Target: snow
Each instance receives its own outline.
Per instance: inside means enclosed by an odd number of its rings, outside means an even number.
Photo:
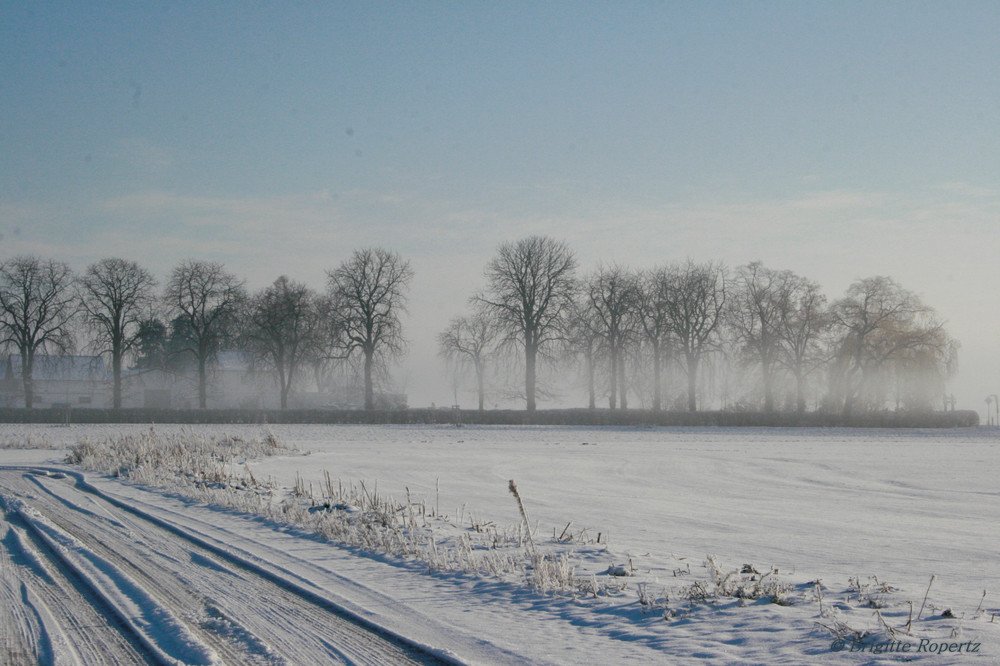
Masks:
[[[467,533],[470,524],[491,524],[512,533],[523,520],[507,484],[514,479],[541,549],[568,557],[577,579],[618,593],[540,593],[517,577],[428,570],[426,563],[329,544],[261,518],[208,507],[89,473],[85,477],[99,492],[271,570],[293,584],[330,598],[381,627],[472,663],[704,663],[795,663],[846,659],[854,663],[897,663],[902,656],[887,641],[910,645],[906,658],[931,663],[1000,658],[1000,587],[998,577],[1000,494],[995,478],[1000,441],[994,428],[943,431],[804,429],[641,429],[629,428],[394,426],[270,426],[279,440],[299,449],[284,456],[247,461],[255,478],[272,477],[281,488],[293,488],[297,479],[319,491],[326,472],[347,484],[364,481],[370,491],[434,508]],[[697,603],[691,600],[694,583],[713,588],[709,555],[719,562],[722,577],[747,565],[779,585],[789,605],[723,595]],[[30,437],[66,448],[79,440],[147,430],[149,426],[36,426],[0,425],[0,442]],[[64,449],[0,449],[3,465],[59,465]],[[157,431],[261,436],[261,426],[155,426]],[[831,652],[836,628],[871,632],[862,652]],[[430,521],[437,542],[448,543],[457,528]],[[977,653],[954,656],[955,645],[964,644],[982,643]],[[571,543],[554,544],[553,536],[574,535]],[[949,655],[928,653],[942,645],[953,647]],[[652,605],[639,604],[640,588]],[[911,632],[904,633],[912,604]]]

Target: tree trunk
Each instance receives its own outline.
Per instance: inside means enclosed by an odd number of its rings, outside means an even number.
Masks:
[[[763,408],[765,413],[772,413],[774,410],[774,402],[773,375],[771,371],[771,367],[769,363],[763,363],[762,369],[764,396],[764,404]]]
[[[536,411],[536,366],[537,348],[532,345],[526,345],[525,387],[526,391],[526,408],[528,412],[532,412]]]
[[[113,404],[112,406],[114,410],[120,410],[122,405],[122,386],[121,373],[122,359],[120,350],[114,350],[112,356],[113,386]]]
[[[699,361],[697,356],[691,353],[687,354],[688,404],[688,412],[697,412],[696,398],[697,382],[697,372]]]
[[[843,412],[844,416],[850,416],[853,411],[853,398],[848,394],[845,398]]]
[[[864,386],[864,377],[856,382],[854,378],[854,372],[849,370],[845,376],[844,401],[843,414],[849,416],[854,412],[856,399],[860,396],[862,387]]]
[[[278,360],[278,365],[280,389],[280,409],[285,410],[287,407],[287,402],[290,385],[290,381],[286,380],[283,364],[281,360]]]
[[[660,411],[662,408],[661,379],[660,355],[658,345],[653,345],[653,369],[654,387],[653,402],[652,407],[653,411]]]
[[[796,405],[798,413],[803,413],[806,409],[805,386],[804,379],[801,374],[801,372],[796,372]]]
[[[619,358],[619,367],[618,371],[619,375],[620,404],[622,409],[624,410],[628,409],[627,389],[625,375],[625,362],[624,358]]]
[[[610,355],[610,369],[609,376],[610,380],[609,393],[609,406],[610,410],[615,410],[617,405],[617,390],[618,360],[616,350],[612,349]]]
[[[373,362],[373,352],[365,350],[364,370],[365,410],[374,410],[374,396],[372,376]]]
[[[587,385],[588,391],[588,408],[592,410],[596,409],[595,381],[595,377],[593,353],[592,351],[587,353],[586,360]]]
[[[199,408],[205,409],[207,405],[207,374],[206,359],[204,355],[200,355],[198,360],[199,380],[198,390],[199,404]]]
[[[477,379],[478,401],[478,408],[480,412],[484,412],[485,400],[484,371],[482,361],[477,360],[475,364]]]
[[[24,393],[25,408],[32,409],[34,400],[32,372],[33,370],[33,356],[30,354],[22,354],[22,378]]]

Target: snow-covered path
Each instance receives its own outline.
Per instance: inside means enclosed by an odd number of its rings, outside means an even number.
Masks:
[[[78,664],[130,663],[251,664],[360,663],[440,663],[442,659],[384,630],[376,630],[315,595],[311,595],[186,537],[182,531],[166,529],[141,513],[127,511],[77,483],[75,477],[57,473],[9,468],[0,470],[0,494],[3,498],[3,516],[0,522],[0,594],[3,598],[3,646],[12,661]]]

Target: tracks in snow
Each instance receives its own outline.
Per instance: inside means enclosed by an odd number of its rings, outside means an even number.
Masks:
[[[238,561],[227,558],[176,531],[169,531],[138,513],[130,512],[79,486],[69,477],[22,469],[0,469],[0,663],[102,664],[107,663],[277,664],[334,663],[373,664],[442,663],[441,659],[398,637],[376,630],[341,610]]]

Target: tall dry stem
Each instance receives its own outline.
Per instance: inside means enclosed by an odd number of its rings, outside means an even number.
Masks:
[[[528,542],[532,552],[534,552],[535,548],[531,534],[530,522],[523,503],[514,480],[509,480],[509,490],[516,499],[524,524]]]
[[[918,613],[917,618],[919,620],[921,616],[929,594],[930,589],[934,581],[936,576],[932,575],[920,609]]]

